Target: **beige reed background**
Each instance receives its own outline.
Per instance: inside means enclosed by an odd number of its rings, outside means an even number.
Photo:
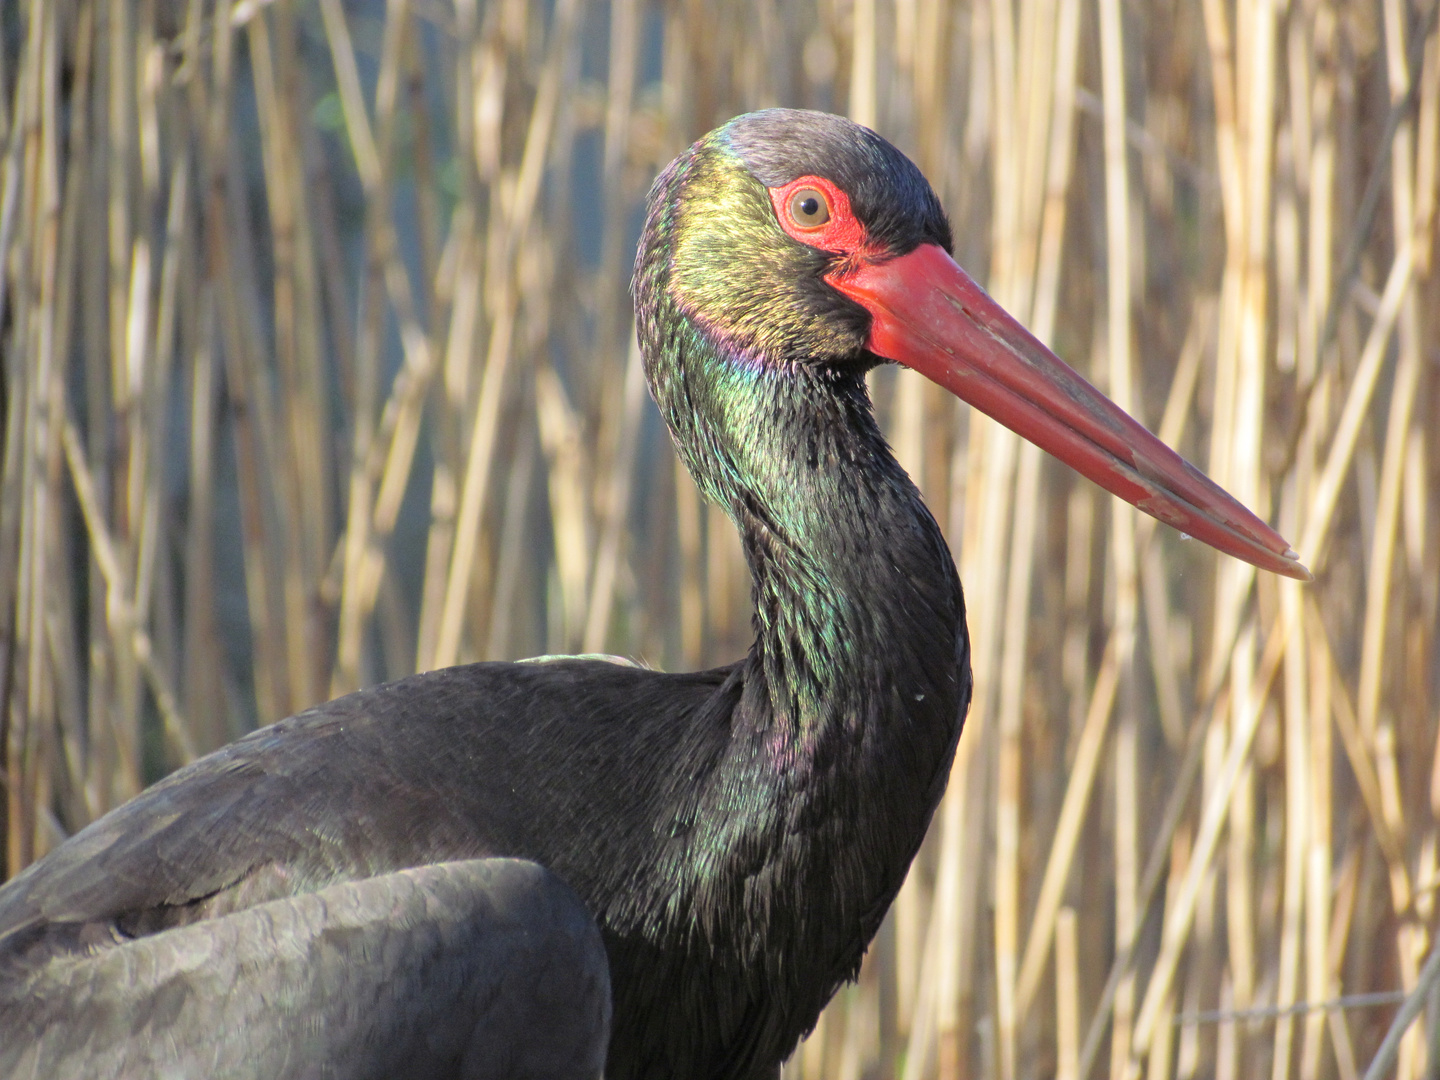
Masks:
[[[1318,578],[1308,587],[1255,572],[1154,525],[910,375],[876,372],[873,396],[895,446],[947,530],[968,587],[976,699],[936,825],[855,986],[844,989],[785,1072],[788,1077],[1354,1077],[1363,1073],[1430,950],[1440,878],[1436,623],[1440,568],[1440,276],[1435,272],[1440,106],[1435,0],[551,0],[5,0],[0,5],[0,295],[4,425],[0,507],[0,723],[3,734],[4,873],[12,873],[167,770],[259,724],[385,677],[474,659],[602,649],[675,669],[731,661],[749,644],[747,575],[731,528],[681,472],[642,386],[626,289],[640,202],[655,171],[687,142],[740,110],[781,103],[843,111],[895,140],[930,175],[954,219],[960,259],[1035,332],[1290,537]],[[1435,1014],[1416,1023],[1386,1075],[1424,1076]]]

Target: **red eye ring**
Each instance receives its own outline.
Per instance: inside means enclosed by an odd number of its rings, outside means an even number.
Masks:
[[[808,246],[842,255],[854,254],[865,246],[867,238],[865,229],[854,216],[847,193],[823,177],[805,175],[769,191],[778,223],[791,238]],[[827,203],[828,216],[813,224],[803,224],[795,219],[793,203],[801,193],[811,193]]]

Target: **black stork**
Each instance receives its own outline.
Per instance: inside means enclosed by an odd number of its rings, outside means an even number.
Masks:
[[[1281,537],[1115,407],[1006,314],[951,260],[951,233],[941,205],[916,166],[874,132],[828,114],[771,109],[739,117],[691,145],[653,186],[633,277],[639,333],[652,393],[696,482],[737,524],[752,574],[755,643],[740,661],[715,670],[673,675],[589,659],[474,664],[414,676],[337,699],[261,730],[183,769],[84,830],[0,890],[0,1073],[45,1076],[595,1077],[615,1080],[771,1077],[859,962],[915,855],[944,787],[971,691],[962,591],[944,537],[876,427],[864,375],[887,360],[915,368],[1142,509],[1221,550],[1288,577],[1309,577]]]

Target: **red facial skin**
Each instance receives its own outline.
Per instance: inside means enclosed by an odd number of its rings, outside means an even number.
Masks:
[[[1311,575],[1280,535],[1117,407],[994,302],[939,246],[927,243],[897,257],[872,242],[852,211],[847,193],[824,178],[811,175],[769,190],[779,224],[795,241],[842,257],[824,276],[829,285],[867,309],[873,317],[866,348],[877,355],[911,367],[1136,507],[1221,551],[1284,576],[1310,581]],[[813,188],[828,200],[829,220],[817,226],[800,225],[790,214],[791,196],[802,188]]]
[[[781,187],[769,189],[772,202],[781,227],[794,239],[809,246],[825,251],[849,255],[859,252],[866,244],[867,236],[863,225],[854,217],[847,194],[828,180],[807,174]],[[803,226],[792,220],[789,210],[790,200],[796,192],[811,187],[826,196],[830,213],[829,222],[819,226]]]

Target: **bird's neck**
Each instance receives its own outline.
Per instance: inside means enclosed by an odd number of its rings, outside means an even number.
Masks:
[[[863,953],[902,882],[943,791],[969,696],[968,644],[959,582],[943,536],[874,424],[862,372],[806,365],[745,365],[723,355],[680,319],[656,318],[647,325],[651,388],[691,472],[704,492],[728,511],[740,531],[752,576],[755,640],[747,656],[679,725],[669,788],[655,792],[656,817],[645,825],[648,865],[615,889],[605,917],[619,987],[616,1015],[645,1015],[668,1032],[670,1059],[685,1062],[742,1038],[758,1060],[774,1060],[791,1049],[841,982],[856,973]],[[612,1064],[623,1073],[630,1045],[623,1031],[612,1045]],[[692,992],[696,963],[708,965],[703,993]]]
[[[923,722],[933,714],[927,703],[951,712],[944,725],[952,723],[964,648],[964,614],[958,578],[941,532],[877,429],[861,372],[793,364],[787,368],[727,366],[705,426],[710,435],[707,459],[720,467],[697,464],[708,492],[726,507],[740,532],[752,576],[755,640],[749,659],[751,677],[763,679],[769,709],[747,719],[771,727],[776,739],[793,739],[798,750],[818,751],[832,738],[865,741],[865,729],[877,724]]]
[[[739,959],[734,979],[770,1000],[786,1002],[787,1034],[776,1034],[782,1052],[810,1025],[839,982],[852,975],[906,873],[944,787],[969,696],[968,646],[959,581],[942,535],[875,426],[862,375],[818,368],[748,370],[731,364],[686,389],[683,379],[697,370],[693,355],[676,380],[658,379],[656,397],[701,488],[729,511],[741,533],[752,575],[755,641],[709,708],[688,720],[688,765],[655,835],[654,902],[633,909],[659,912],[696,951]]]

